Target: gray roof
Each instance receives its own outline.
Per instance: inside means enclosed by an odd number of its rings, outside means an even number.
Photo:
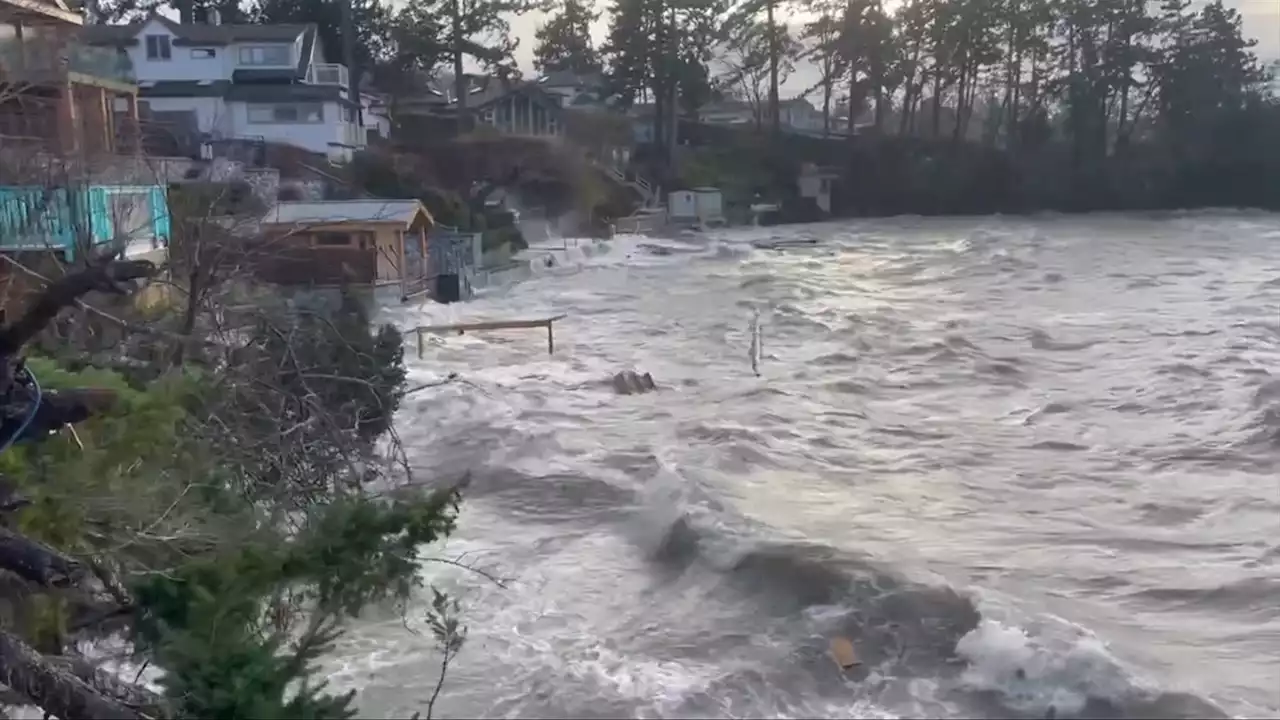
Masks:
[[[569,70],[557,70],[546,73],[535,82],[545,87],[567,87],[587,89],[597,89],[603,85],[603,77],[598,73],[579,73]]]
[[[421,214],[430,215],[420,201],[408,199],[365,199],[361,200],[344,200],[280,202],[263,218],[263,224],[304,225],[317,225],[343,223],[397,223],[409,227]]]
[[[198,81],[160,81],[139,85],[139,97],[163,98],[168,97],[225,97],[231,85],[230,81],[221,80],[208,83],[202,83]]]
[[[121,46],[135,43],[137,33],[153,19],[165,25],[179,40],[179,44],[196,45],[224,45],[240,42],[294,42],[302,33],[315,33],[315,24],[234,24],[214,25],[198,23],[184,24],[177,23],[161,15],[156,14],[142,21],[120,25],[86,25],[83,29],[83,40],[90,45],[110,45]]]
[[[468,75],[471,90],[467,97],[467,107],[472,110],[478,110],[500,99],[517,92],[521,92],[546,103],[549,107],[559,108],[560,104],[544,91],[538,82],[505,79],[494,76],[478,75]],[[442,106],[451,108],[456,107],[453,84],[450,80],[433,79],[422,84],[423,90],[413,95],[412,100],[416,103]]]
[[[139,86],[139,96],[145,98],[204,97],[220,97],[232,101],[255,103],[266,103],[282,101],[309,101],[336,102],[354,108],[355,103],[342,96],[342,87],[331,85],[310,85],[287,81],[273,84],[234,83],[229,81],[220,80],[207,83],[195,81],[166,81],[146,82]]]

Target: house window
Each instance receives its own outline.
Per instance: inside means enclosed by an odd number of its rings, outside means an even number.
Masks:
[[[287,123],[301,123],[316,124],[324,122],[323,103],[281,103],[279,104],[259,104],[249,105],[247,109],[248,122],[256,124]]]
[[[191,59],[210,59],[216,57],[216,50],[212,48],[193,48],[190,52]]]
[[[482,119],[486,124],[493,125],[495,120],[495,115],[493,109],[488,109],[482,112]]]
[[[171,59],[171,38],[167,35],[147,35],[145,38],[146,56],[148,60],[167,60]]]
[[[268,45],[266,46],[248,46],[239,48],[239,64],[245,66],[270,66],[276,67],[292,65],[290,47],[286,45]]]

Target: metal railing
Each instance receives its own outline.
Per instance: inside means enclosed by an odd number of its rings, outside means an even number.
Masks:
[[[619,183],[633,187],[640,193],[645,207],[653,207],[657,198],[653,187],[639,175],[629,175],[611,164],[605,163],[599,163],[600,167],[613,179]]]
[[[640,211],[629,216],[617,219],[614,224],[616,233],[623,234],[640,234],[644,235],[655,233],[666,225],[666,217],[664,213],[650,211]]]
[[[306,80],[308,84],[323,85],[336,85],[344,87],[349,86],[349,77],[348,68],[344,65],[333,63],[312,63],[308,69]]]

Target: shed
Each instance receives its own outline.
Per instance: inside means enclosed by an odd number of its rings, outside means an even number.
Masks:
[[[724,224],[722,192],[717,188],[711,187],[699,187],[694,189],[696,214],[699,221],[708,226]]]
[[[286,285],[320,285],[349,284],[378,286],[400,284],[407,295],[409,287],[421,283],[427,274],[427,234],[435,221],[420,201],[409,199],[362,199],[356,200],[281,202],[268,211],[261,224],[265,236],[279,242],[278,251],[271,254],[272,261],[261,264],[265,280]]]
[[[698,218],[696,194],[689,190],[678,190],[670,193],[668,199],[668,215],[671,220],[694,220]]]

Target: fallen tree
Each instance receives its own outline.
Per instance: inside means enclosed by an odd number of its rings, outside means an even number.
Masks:
[[[249,328],[197,356],[167,354],[152,370],[130,378],[77,361],[76,370],[49,357],[24,357],[24,347],[61,312],[95,290],[119,294],[156,271],[152,265],[103,259],[49,283],[19,320],[0,331],[0,598],[8,620],[0,630],[0,703],[28,702],[59,718],[351,718],[353,693],[333,695],[312,680],[315,661],[332,648],[346,621],[372,602],[406,602],[420,586],[419,551],[452,532],[459,486],[392,498],[365,488],[411,474],[390,421],[405,391],[401,339],[392,327],[372,332],[358,308],[347,305],[336,314],[318,315],[263,303]],[[76,642],[114,635],[129,641],[132,659],[161,673],[149,686],[119,677],[76,650]],[[439,639],[446,659],[457,652],[464,635],[452,613],[456,605],[437,600],[422,621]],[[394,463],[377,450],[389,436]]]
[[[0,440],[6,448],[15,443],[38,441],[66,426],[82,422],[111,404],[112,394],[96,389],[58,392],[41,390],[23,361],[22,349],[61,312],[94,290],[120,294],[126,292],[126,283],[153,275],[155,268],[150,262],[115,262],[107,257],[48,286],[18,321],[0,331],[0,397],[4,401]],[[48,659],[12,633],[0,630],[0,679],[7,687],[58,718],[146,718],[141,711],[103,693],[75,673],[70,659]],[[68,589],[85,579],[83,565],[38,541],[0,527],[0,569],[44,589]],[[0,512],[18,512],[29,503],[10,489]],[[148,695],[139,689],[125,696],[135,700]],[[157,709],[159,704],[152,699],[147,705]],[[97,671],[88,674],[96,679]]]

